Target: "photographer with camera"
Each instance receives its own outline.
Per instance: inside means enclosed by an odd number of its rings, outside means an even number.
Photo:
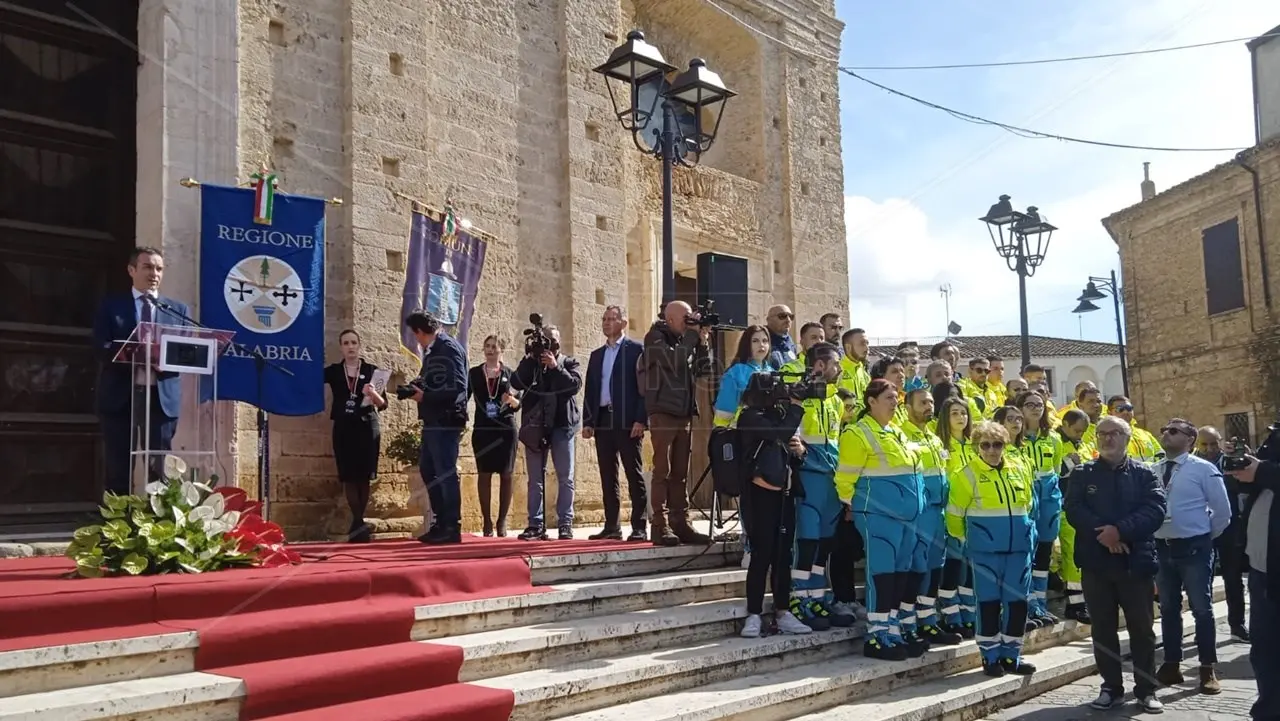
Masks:
[[[524,391],[519,439],[524,444],[528,482],[528,527],[518,537],[522,540],[543,540],[547,538],[544,514],[545,478],[549,451],[559,485],[556,509],[559,540],[572,540],[575,457],[575,437],[582,418],[576,397],[582,386],[582,377],[578,360],[560,353],[560,331],[555,325],[543,325],[541,314],[530,315],[531,328],[525,330],[526,340],[525,355],[518,365],[511,381],[512,389]]]
[[[430,500],[430,512],[435,514],[434,523],[418,540],[427,544],[452,544],[461,542],[461,496],[457,463],[461,436],[467,422],[467,361],[465,349],[455,340],[442,332],[440,321],[428,312],[414,312],[405,319],[405,324],[413,333],[422,349],[422,364],[419,376],[396,390],[398,400],[413,400],[418,405],[418,416],[422,424],[419,469]]]
[[[1268,439],[1251,455],[1242,442],[1230,441],[1222,445],[1229,458],[1223,462],[1225,472],[1238,480],[1247,498],[1242,514],[1249,567],[1250,631],[1251,635],[1250,664],[1256,680],[1258,697],[1251,710],[1251,717],[1259,721],[1280,718],[1280,569],[1269,570],[1271,558],[1280,559],[1280,504],[1275,503],[1275,496],[1280,488],[1280,423],[1270,425]]]
[[[672,301],[664,308],[663,317],[654,323],[645,335],[639,382],[644,393],[654,454],[650,495],[652,516],[651,539],[654,545],[710,544],[710,537],[694,530],[688,523],[688,494],[687,481],[690,463],[692,420],[698,413],[696,397],[696,378],[712,376],[713,370],[708,343],[715,319],[705,318],[683,301]]]
[[[1231,511],[1231,522],[1223,533],[1215,539],[1215,547],[1225,588],[1229,627],[1232,636],[1246,643],[1251,639],[1245,622],[1246,614],[1244,586],[1248,563],[1245,553],[1245,525],[1241,510],[1245,504],[1247,495],[1236,478],[1230,475],[1223,475]],[[1228,456],[1222,452],[1223,438],[1213,426],[1202,426],[1198,429],[1195,445],[1195,454],[1219,468],[1222,472],[1247,465],[1243,443],[1238,437],[1230,439],[1236,455]]]
[[[741,398],[743,404],[737,419],[740,447],[746,458],[745,477],[750,479],[741,497],[746,532],[753,551],[748,565],[746,589],[748,615],[741,633],[744,638],[758,638],[763,632],[762,612],[766,579],[770,582],[773,595],[773,607],[778,631],[788,634],[807,634],[812,630],[788,610],[791,582],[791,564],[795,525],[795,498],[804,491],[793,483],[792,475],[804,453],[804,446],[796,435],[804,413],[801,400],[790,397],[785,386],[777,383],[777,377],[767,373],[757,373],[748,377]]]

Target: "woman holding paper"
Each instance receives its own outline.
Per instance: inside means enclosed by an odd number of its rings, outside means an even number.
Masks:
[[[386,408],[388,400],[382,395],[389,373],[361,359],[361,340],[357,331],[348,329],[341,332],[339,338],[343,360],[325,368],[324,376],[333,398],[331,417],[333,424],[332,444],[339,477],[352,517],[348,538],[352,542],[368,542],[373,530],[365,523],[364,515],[370,497],[370,481],[376,477],[381,448],[378,411]]]

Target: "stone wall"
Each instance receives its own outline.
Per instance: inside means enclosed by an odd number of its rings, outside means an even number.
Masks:
[[[1251,175],[1236,164],[1226,164],[1103,221],[1119,244],[1122,266],[1131,389],[1142,422],[1151,429],[1176,416],[1221,427],[1227,414],[1249,412],[1255,438],[1271,422],[1280,402],[1280,360],[1276,307],[1280,302],[1277,264],[1280,260],[1280,143],[1267,144],[1248,154],[1245,161],[1260,171],[1267,274],[1264,278]],[[1202,230],[1233,218],[1239,221],[1247,307],[1211,316],[1207,313]],[[1268,305],[1262,283],[1269,282],[1272,298]]]
[[[642,27],[675,65],[700,55],[742,96],[729,103],[720,141],[699,169],[678,171],[676,186],[677,266],[691,271],[696,254],[710,249],[751,259],[751,312],[759,318],[773,301],[791,303],[804,318],[848,306],[836,65],[786,51],[698,0],[441,0],[426,4],[409,0],[239,0],[238,170],[243,178],[265,159],[280,171],[284,191],[344,198],[328,215],[328,333],[333,339],[346,326],[361,330],[369,360],[408,375],[417,369],[399,349],[399,314],[411,197],[437,206],[450,194],[462,215],[492,236],[468,350],[474,365],[487,333],[518,342],[529,312],[537,310],[561,327],[567,351],[583,359],[599,342],[599,317],[608,303],[628,305],[635,333],[646,329],[657,306],[660,244],[658,164],[637,152],[618,126],[600,78],[591,72],[632,27]],[[318,417],[272,420],[273,515],[294,538],[317,538],[345,530],[346,520],[329,453],[329,421]],[[736,16],[778,38],[835,57],[840,29],[829,0],[736,0],[722,4]],[[420,521],[408,506],[408,470],[386,459],[370,510],[382,532],[413,532]],[[577,505],[579,524],[599,523],[603,516],[592,444],[578,443]],[[237,476],[244,488],[254,486],[253,410],[243,407],[236,412]],[[467,447],[462,462],[465,524],[478,526],[473,462]],[[394,403],[384,419],[384,442],[412,421],[409,407]],[[525,520],[522,464],[518,465],[511,528],[520,529]]]

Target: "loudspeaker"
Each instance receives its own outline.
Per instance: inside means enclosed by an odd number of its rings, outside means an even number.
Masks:
[[[721,326],[744,328],[748,325],[748,260],[744,258],[710,252],[697,255],[697,300],[700,305],[709,300],[714,302],[714,311],[719,314]]]

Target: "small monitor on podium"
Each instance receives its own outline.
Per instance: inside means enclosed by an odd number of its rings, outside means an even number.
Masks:
[[[186,337],[178,335],[164,335],[160,338],[158,367],[160,371],[202,375],[213,375],[218,357],[218,339],[211,337]]]

